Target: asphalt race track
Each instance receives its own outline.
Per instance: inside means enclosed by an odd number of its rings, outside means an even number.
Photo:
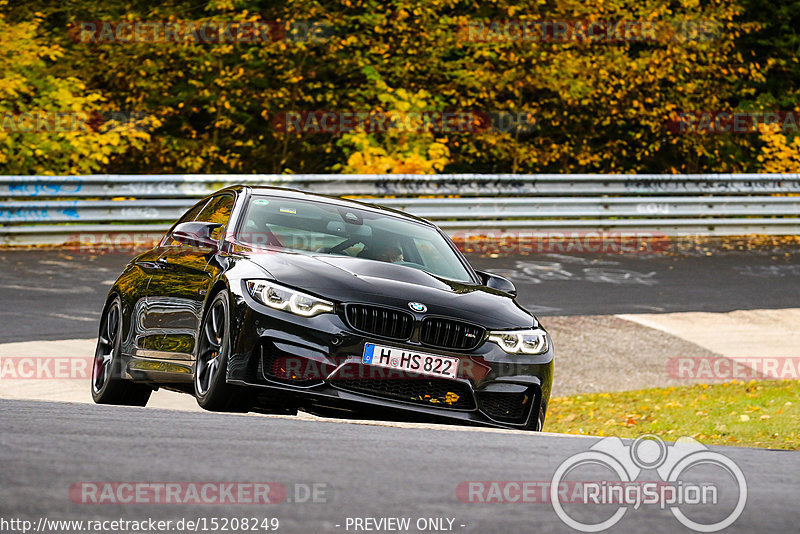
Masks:
[[[272,418],[55,403],[0,401],[4,430],[0,439],[0,512],[5,516],[58,519],[121,518],[139,520],[150,517],[165,519],[208,517],[278,517],[281,532],[345,532],[347,517],[452,518],[452,532],[570,532],[547,503],[486,503],[462,502],[456,493],[460,483],[471,481],[550,481],[558,465],[575,453],[582,452],[598,439],[558,435],[421,429]],[[84,504],[70,500],[69,487],[84,481],[231,481],[278,482],[289,488],[317,484],[325,489],[315,502],[285,502],[278,504],[225,506],[203,505],[152,505]],[[796,453],[725,447],[724,454],[740,466],[747,481],[747,503],[743,514],[727,532],[797,532],[797,481],[800,476],[800,456]],[[622,532],[672,532],[686,531],[668,511],[644,504],[639,510],[629,510],[616,527]],[[719,520],[711,506],[692,515],[698,521]],[[703,480],[721,485],[730,480],[719,472]],[[289,501],[296,490],[289,490]]]
[[[543,317],[550,315],[602,315],[634,313],[704,311],[709,312],[797,307],[800,300],[800,254],[795,249],[785,252],[731,252],[713,255],[567,254],[546,254],[506,256],[494,258],[469,255],[475,268],[488,270],[511,277],[519,289],[519,300],[529,310]],[[129,259],[129,255],[111,254],[98,256],[58,250],[2,251],[0,258],[0,343],[33,340],[88,338],[95,336],[103,301],[108,290]]]
[[[602,440],[598,438],[449,427],[325,421],[275,416],[219,414],[170,410],[110,407],[74,403],[0,399],[0,532],[19,531],[3,527],[2,519],[60,519],[119,519],[278,518],[281,532],[354,532],[353,519],[410,518],[413,532],[572,532],[548,502],[480,503],[465,497],[464,486],[470,482],[550,482],[560,465]],[[469,258],[476,267],[512,277],[518,287],[522,304],[543,317],[572,315],[796,308],[800,299],[800,256],[794,250],[783,253],[728,253],[709,256],[549,254]],[[128,258],[122,255],[92,256],[53,250],[0,252],[0,343],[94,337],[104,296]],[[746,480],[747,498],[743,514],[724,532],[796,532],[800,517],[797,499],[800,476],[800,453],[754,449],[711,447],[740,468]],[[83,482],[154,482],[267,482],[283,484],[287,491],[286,501],[270,504],[98,504],[81,502],[70,489]],[[628,509],[611,532],[691,532],[666,508],[650,504]],[[718,469],[694,475],[726,492],[722,504],[694,506],[686,515],[699,522],[715,522],[731,509],[731,476]],[[587,505],[572,505],[577,518]],[[434,528],[426,521],[431,518],[445,521]],[[311,487],[318,488],[317,498],[307,498]],[[617,507],[601,509],[608,517]],[[660,480],[654,470],[648,480]],[[426,528],[415,528],[419,518]]]

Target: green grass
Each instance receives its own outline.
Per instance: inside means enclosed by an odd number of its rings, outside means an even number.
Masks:
[[[612,393],[589,394],[550,399],[545,430],[551,432],[632,438],[644,434],[655,434],[670,442],[682,436],[690,436],[705,444],[728,445],[785,449],[800,449],[800,401],[797,397],[800,390],[800,381],[759,381],[741,382],[735,381],[710,385],[705,384]]]

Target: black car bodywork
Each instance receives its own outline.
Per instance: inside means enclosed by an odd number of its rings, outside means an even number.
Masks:
[[[488,339],[492,333],[541,328],[536,319],[515,302],[513,284],[495,275],[475,271],[442,231],[430,223],[386,208],[283,189],[238,186],[222,190],[198,203],[165,236],[158,246],[132,259],[110,291],[105,308],[93,379],[95,401],[144,405],[151,390],[162,387],[198,395],[201,350],[216,355],[223,353],[225,394],[236,400],[211,409],[295,414],[297,409],[324,416],[461,423],[534,430],[542,427],[552,384],[553,346],[548,334],[541,354],[513,354]],[[412,267],[413,258],[406,264],[366,259],[341,253],[303,253],[282,249],[280,239],[269,233],[259,245],[243,237],[246,211],[258,194],[264,198],[300,201],[414,222],[440,234],[460,263],[466,278],[456,281]],[[363,364],[366,344],[399,349],[401,354],[458,358],[458,375],[452,378],[410,373]],[[273,281],[333,304],[329,311],[307,317],[269,306],[254,297],[253,280]],[[114,361],[109,376],[128,387],[123,394],[103,397],[103,364]],[[208,314],[228,315],[224,335],[213,331],[216,319]],[[204,335],[228,349],[203,348]],[[226,302],[209,312],[212,300],[222,292]],[[280,210],[296,216],[294,207]]]

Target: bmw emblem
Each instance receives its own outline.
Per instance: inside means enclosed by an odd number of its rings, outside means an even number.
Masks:
[[[416,312],[422,313],[427,311],[427,307],[423,304],[418,302],[409,302],[408,304],[411,310],[415,311]]]

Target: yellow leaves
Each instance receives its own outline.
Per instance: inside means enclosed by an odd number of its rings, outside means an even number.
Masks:
[[[769,125],[763,124],[758,125],[760,140],[764,143],[761,152],[757,158],[762,164],[762,172],[769,173],[795,173],[800,172],[800,136],[796,136],[791,143],[788,142],[786,136],[780,133],[780,126],[776,124]]]
[[[265,13],[246,10],[239,0],[210,0],[204,8],[210,17],[259,20],[330,20],[336,30],[318,47],[283,39],[268,46],[205,46],[101,47],[70,50],[70,56],[80,56],[76,72],[87,72],[96,56],[104,68],[91,74],[92,82],[109,89],[115,107],[147,111],[148,106],[169,107],[170,122],[137,161],[152,162],[151,169],[178,171],[179,160],[196,167],[198,162],[184,154],[206,143],[219,145],[222,151],[241,149],[245,138],[262,148],[240,152],[248,161],[247,170],[295,168],[299,173],[313,168],[323,173],[336,162],[343,168],[406,170],[431,173],[457,162],[457,168],[488,167],[504,172],[640,172],[651,169],[685,171],[702,154],[723,154],[709,171],[728,171],[731,151],[719,150],[720,139],[693,139],[664,136],[664,109],[720,109],[719,102],[731,101],[731,85],[741,86],[763,73],[752,60],[739,60],[733,53],[732,2],[697,2],[691,13],[670,14],[669,2],[641,7],[634,2],[550,3],[539,0],[532,6],[500,5],[492,19],[584,20],[645,19],[661,23],[675,19],[718,21],[723,29],[712,44],[672,42],[630,47],[621,42],[584,46],[530,42],[504,46],[460,43],[453,30],[473,18],[453,13],[452,2],[397,5],[394,11],[359,9],[364,3],[348,0],[322,8],[315,3],[301,5],[296,13],[268,6]],[[453,135],[444,142],[424,133],[380,134],[369,137],[370,149],[357,149],[353,139],[285,138],[269,129],[269,117],[280,110],[313,109],[381,108],[386,111],[521,109],[533,101],[549,116],[536,135],[518,137],[492,131],[483,135]],[[27,100],[26,84],[0,72],[0,100]],[[14,50],[35,33],[35,21],[3,32]],[[24,56],[23,61],[44,62],[63,53],[43,38],[36,54]],[[361,75],[366,65],[380,71],[397,90],[380,81]],[[160,20],[178,20],[181,15],[162,5],[157,13]],[[219,132],[214,140],[194,131],[200,123]],[[212,171],[217,157],[204,150],[198,158]],[[131,20],[145,16],[133,8],[126,16]],[[206,119],[208,112],[224,118]],[[218,100],[224,94],[229,104]]]
[[[373,70],[370,75],[376,79],[376,88],[382,91],[378,96],[379,101],[387,108],[382,111],[389,125],[385,131],[370,133],[360,131],[343,135],[340,145],[354,149],[342,171],[348,173],[367,174],[371,173],[406,174],[432,174],[441,171],[449,163],[450,153],[447,143],[447,139],[435,137],[425,126],[423,114],[426,110],[429,94],[423,90],[413,93],[403,88],[395,89],[387,86]]]
[[[445,401],[446,403],[451,405],[456,403],[459,399],[461,397],[457,394],[452,392],[447,392],[446,394]]]
[[[625,420],[624,425],[629,427],[631,426],[635,426],[639,423],[638,422],[641,417],[639,414],[630,414],[625,416]]]
[[[120,145],[120,136],[118,133],[114,132],[108,135],[106,140],[111,146],[116,147]]]
[[[8,25],[0,14],[0,56],[14,56],[14,61],[0,72],[0,115],[34,117],[31,127],[13,129],[3,133],[4,140],[15,145],[20,149],[3,154],[3,167],[6,172],[25,174],[84,174],[95,172],[132,147],[138,147],[150,138],[146,130],[159,124],[155,119],[134,117],[112,108],[101,92],[89,89],[86,83],[75,76],[61,74],[61,69],[52,69],[48,61],[61,57],[61,50],[39,36],[38,21]]]

